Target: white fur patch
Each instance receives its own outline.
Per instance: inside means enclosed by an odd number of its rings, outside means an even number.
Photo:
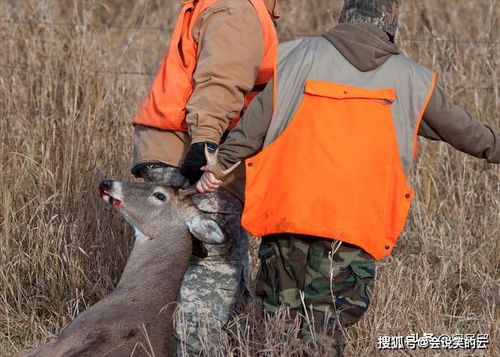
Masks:
[[[102,201],[103,199],[106,203],[110,204],[110,200],[111,198],[109,194],[103,193],[101,195]]]
[[[140,230],[135,227],[134,226],[135,236],[135,242],[140,242],[148,240],[152,239],[142,233]]]
[[[186,225],[187,225],[190,232],[198,239],[209,244],[218,244],[223,243],[228,240],[225,235],[217,223],[213,220],[204,217],[199,215],[195,215],[185,221]]]
[[[114,181],[112,187],[112,192],[109,193],[113,196],[112,197],[118,200],[123,201],[124,197],[123,192],[123,188],[122,183],[118,181]]]

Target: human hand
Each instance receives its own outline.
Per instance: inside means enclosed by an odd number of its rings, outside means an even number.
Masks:
[[[213,173],[208,171],[205,171],[202,176],[200,180],[196,183],[195,187],[198,192],[206,194],[215,192],[221,185],[224,181],[217,179]]]
[[[181,174],[188,179],[190,184],[194,184],[201,178],[202,174],[201,167],[205,166],[207,162],[205,155],[205,144],[210,152],[215,152],[217,148],[216,144],[209,142],[201,142],[199,143],[192,144],[187,154],[183,164],[180,170]]]

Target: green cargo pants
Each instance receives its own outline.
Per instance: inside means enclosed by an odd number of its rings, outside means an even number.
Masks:
[[[274,314],[282,305],[289,309],[292,321],[298,316],[301,320],[301,338],[310,343],[325,335],[332,337],[331,356],[341,356],[344,345],[343,329],[357,322],[366,311],[370,303],[375,276],[375,261],[371,256],[358,247],[328,239],[287,233],[267,236],[263,237],[259,250],[259,256],[261,263],[256,289],[257,300],[261,303],[265,313]]]

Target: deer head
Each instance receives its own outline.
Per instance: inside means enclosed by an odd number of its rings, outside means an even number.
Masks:
[[[165,184],[157,183],[127,183],[108,180],[103,180],[99,186],[100,195],[103,200],[115,207],[135,230],[136,242],[141,242],[157,238],[164,238],[170,227],[174,225],[186,225],[195,238],[210,244],[223,243],[227,239],[217,223],[206,216],[195,207],[191,200],[180,199],[178,190]]]

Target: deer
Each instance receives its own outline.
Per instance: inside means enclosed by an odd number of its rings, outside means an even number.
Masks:
[[[135,242],[121,277],[115,289],[107,296],[77,316],[62,332],[58,337],[46,344],[27,351],[22,351],[18,356],[29,357],[40,357],[107,356],[112,357],[135,356],[175,356],[175,342],[173,320],[176,299],[180,289],[183,277],[188,267],[193,247],[193,238],[208,244],[219,244],[227,241],[226,235],[215,221],[207,218],[188,197],[197,193],[194,189],[181,190],[161,183],[130,183],[108,180],[104,180],[99,185],[100,198],[116,209],[133,228],[135,233]],[[226,177],[237,165],[223,172],[216,165],[216,153],[211,153],[206,150],[207,164],[202,170],[217,172],[218,177]]]

